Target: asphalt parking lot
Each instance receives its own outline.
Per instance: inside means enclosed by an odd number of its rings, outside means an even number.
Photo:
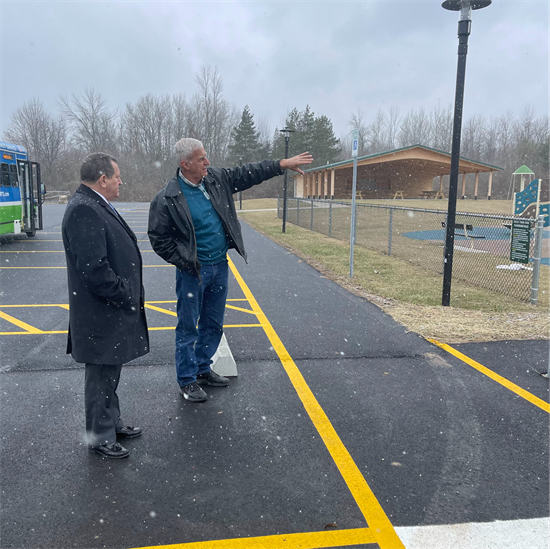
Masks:
[[[234,254],[224,329],[239,371],[228,388],[210,390],[206,404],[188,403],[178,394],[174,371],[175,271],[152,252],[146,234],[148,204],[118,203],[119,210],[135,231],[142,249],[151,353],[124,367],[119,392],[124,420],[144,428],[144,436],[128,442],[131,458],[116,463],[87,452],[84,439],[83,368],[66,355],[67,305],[65,263],[60,231],[63,205],[45,205],[45,229],[35,237],[0,240],[0,424],[2,437],[0,483],[0,547],[5,548],[256,548],[378,547],[383,548],[471,547],[451,540],[473,538],[476,549],[502,548],[508,538],[515,548],[536,549],[547,546],[549,506],[548,449],[548,380],[538,374],[548,367],[548,341],[512,341],[444,346],[429,342],[406,330],[370,303],[345,291],[290,253],[244,225],[243,229],[249,264]]]

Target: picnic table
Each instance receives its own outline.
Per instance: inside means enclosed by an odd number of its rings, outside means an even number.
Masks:
[[[421,197],[424,198],[428,199],[432,198],[437,199],[437,198],[444,199],[445,197],[444,193],[442,191],[436,190],[438,191],[432,190],[424,190],[426,191],[422,191],[422,193]]]

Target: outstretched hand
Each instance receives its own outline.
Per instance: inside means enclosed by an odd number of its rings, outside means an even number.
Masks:
[[[313,160],[313,156],[307,152],[306,152],[287,159],[280,159],[280,165],[281,169],[290,169],[304,175],[304,172],[298,167],[304,165],[311,164]]]

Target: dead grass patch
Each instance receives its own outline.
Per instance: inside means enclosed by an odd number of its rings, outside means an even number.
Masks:
[[[548,339],[550,335],[550,318],[548,314],[548,289],[541,288],[539,306],[535,307],[513,300],[506,296],[457,281],[453,281],[453,307],[440,307],[442,283],[441,277],[405,261],[357,246],[355,250],[353,279],[349,279],[349,244],[290,224],[285,234],[281,234],[281,220],[277,218],[275,212],[247,212],[243,210],[240,215],[258,231],[280,244],[315,268],[323,275],[355,294],[369,300],[390,315],[409,330],[428,338],[433,338],[446,343],[457,343],[481,341]],[[247,204],[247,209],[261,209],[255,204]],[[270,207],[263,199],[262,207]]]

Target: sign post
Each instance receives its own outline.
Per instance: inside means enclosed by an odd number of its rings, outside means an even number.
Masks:
[[[352,198],[352,209],[350,234],[350,278],[353,278],[353,264],[356,223],[356,196],[357,174],[357,163],[358,149],[359,133],[357,129],[352,130],[352,146],[353,168]]]

